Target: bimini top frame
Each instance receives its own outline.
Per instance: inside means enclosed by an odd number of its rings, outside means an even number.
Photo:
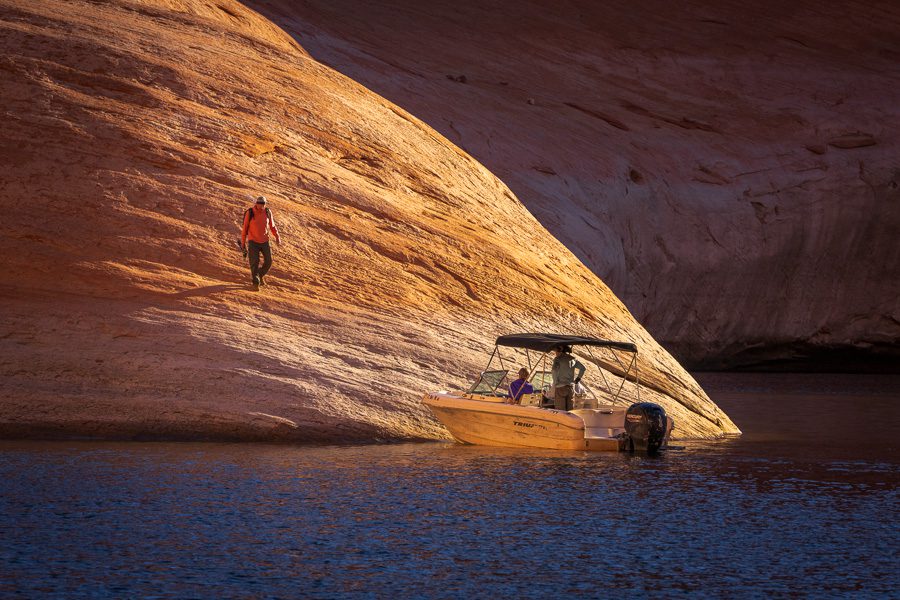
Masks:
[[[638,401],[640,400],[640,381],[637,366],[637,346],[631,342],[612,341],[580,336],[542,333],[524,333],[500,336],[496,339],[495,346],[486,368],[470,389],[469,392],[496,394],[496,390],[506,378],[507,371],[500,351],[500,347],[520,348],[526,350],[530,381],[541,366],[545,367],[550,352],[562,346],[586,346],[593,363],[599,367],[602,363],[593,356],[592,347],[606,348],[631,353],[631,358],[627,365],[616,352],[609,353],[620,367],[622,380],[617,389],[613,390],[602,369],[598,369],[607,391],[611,395],[613,404],[617,400],[629,375],[633,375]],[[489,370],[495,358],[499,360],[501,371]],[[540,352],[541,356],[533,364],[529,350]]]

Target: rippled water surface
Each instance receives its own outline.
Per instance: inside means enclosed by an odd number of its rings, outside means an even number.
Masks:
[[[56,442],[2,442],[0,450],[0,598],[176,598],[417,597],[528,598],[551,597],[809,597],[896,598],[900,593],[900,496],[900,398],[897,377],[700,374],[700,382],[746,433],[738,439],[690,443],[654,459],[626,455],[496,449],[440,443],[314,448],[260,445]]]

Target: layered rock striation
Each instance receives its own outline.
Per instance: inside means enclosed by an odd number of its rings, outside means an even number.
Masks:
[[[893,2],[695,2],[688,5],[654,0],[619,5],[578,0],[550,6],[544,2],[384,2],[251,0],[252,5],[293,34],[312,55],[414,113],[496,173],[545,227],[600,276],[659,341],[692,367],[896,368],[900,361],[900,163],[900,110],[900,8]]]
[[[0,271],[0,436],[316,441],[434,438],[447,436],[419,402],[424,391],[464,385],[480,369],[496,335],[513,331],[548,330],[634,340],[641,349],[643,397],[663,403],[678,421],[680,436],[713,436],[738,430],[673,358],[660,348],[595,274],[544,229],[501,182],[474,159],[416,117],[314,59],[290,36],[238,2],[112,0],[108,2],[0,0],[0,88],[4,121],[0,151]],[[285,244],[275,247],[275,265],[262,291],[252,291],[246,262],[235,247],[242,212],[260,192],[268,197]]]

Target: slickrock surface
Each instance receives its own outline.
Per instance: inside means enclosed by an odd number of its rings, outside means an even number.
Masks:
[[[653,341],[603,283],[541,226],[495,176],[417,118],[311,58],[292,38],[236,1],[0,1],[0,86],[3,114],[0,154],[0,270],[0,436],[91,436],[104,438],[329,441],[446,437],[446,433],[420,404],[422,392],[462,386],[480,369],[496,334],[545,329],[633,340],[641,347],[643,398],[661,402],[676,417],[680,436],[711,436],[738,430],[679,365]],[[270,285],[255,293],[248,284],[248,271],[235,246],[242,211],[257,193],[267,194],[285,243],[276,249]]]
[[[842,357],[866,363],[880,359],[900,364],[900,141],[900,4],[895,2],[735,1],[597,3],[586,0],[550,4],[535,0],[490,2],[393,0],[363,4],[348,0],[254,0],[249,3],[291,32],[316,57],[419,116],[498,175],[544,226],[600,276],[653,335],[691,366],[718,368],[815,357],[833,368]]]

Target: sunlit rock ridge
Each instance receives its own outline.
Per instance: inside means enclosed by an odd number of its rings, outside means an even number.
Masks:
[[[692,379],[635,320],[602,282],[539,224],[501,181],[466,153],[411,114],[315,60],[289,35],[237,1],[0,1],[0,89],[4,121],[0,165],[2,284],[0,288],[0,437],[83,437],[127,439],[350,441],[447,437],[419,402],[423,392],[462,386],[479,370],[496,334],[546,330],[631,340],[640,346],[642,398],[662,403],[677,420],[679,436],[712,436],[738,431]],[[246,264],[235,246],[242,210],[260,192],[268,196],[283,238],[267,288],[251,291]]]
[[[316,57],[417,115],[499,176],[543,225],[601,277],[656,339],[692,367],[900,368],[900,308],[900,142],[900,4],[889,1],[826,3],[811,0],[747,2],[732,0],[683,3],[648,0],[628,3],[440,0],[423,3],[410,0],[359,3],[348,0],[255,0],[248,2],[290,32]]]

